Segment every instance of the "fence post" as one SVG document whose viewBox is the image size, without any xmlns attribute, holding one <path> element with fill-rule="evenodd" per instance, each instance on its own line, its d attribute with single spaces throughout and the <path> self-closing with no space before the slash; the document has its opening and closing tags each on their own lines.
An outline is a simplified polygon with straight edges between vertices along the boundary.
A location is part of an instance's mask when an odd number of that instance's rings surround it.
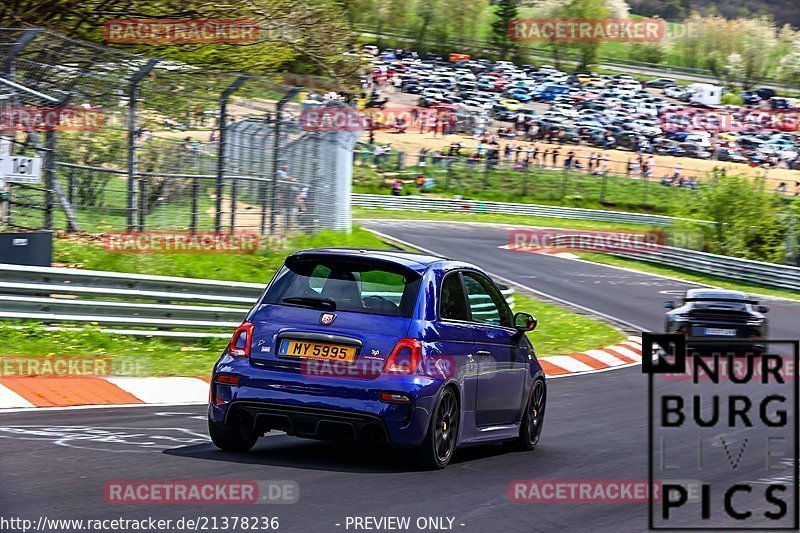
<svg viewBox="0 0 800 533">
<path fill-rule="evenodd" d="M 643 171 L 642 174 L 642 188 L 643 186 L 642 195 L 642 207 L 644 207 L 647 203 L 647 196 L 648 178 L 647 173 Z"/>
<path fill-rule="evenodd" d="M 797 265 L 796 240 L 796 235 L 795 231 L 796 225 L 796 214 L 790 214 L 789 216 L 785 247 L 785 263 L 791 265 Z"/>
<path fill-rule="evenodd" d="M 138 231 L 145 231 L 146 222 L 146 218 L 148 210 L 149 199 L 148 182 L 146 176 L 143 176 L 138 179 L 138 215 Z"/>
<path fill-rule="evenodd" d="M 447 164 L 448 162 L 447 169 L 445 185 L 445 189 L 448 190 L 450 189 L 451 182 L 453 171 L 453 166 L 456 161 L 456 157 L 448 157 Z"/>
<path fill-rule="evenodd" d="M 222 226 L 222 202 L 223 200 L 226 158 L 227 105 L 229 98 L 249 77 L 248 75 L 240 75 L 221 93 L 219 103 L 220 110 L 219 121 L 219 135 L 217 161 L 217 168 L 215 210 L 215 232 L 220 234 Z"/>
<path fill-rule="evenodd" d="M 266 234 L 267 221 L 268 195 L 268 184 L 264 181 L 259 181 L 259 201 L 261 205 L 260 222 L 259 232 L 262 237 Z M 260 169 L 259 176 L 266 180 L 267 172 L 266 156 L 267 148 L 267 141 L 265 136 L 264 138 L 262 150 L 259 150 L 260 158 Z"/>
<path fill-rule="evenodd" d="M 193 178 L 192 183 L 191 189 L 192 199 L 191 208 L 191 212 L 190 233 L 197 233 L 198 219 L 199 200 L 200 190 L 200 186 L 199 182 L 200 178 Z"/>
<path fill-rule="evenodd" d="M 8 49 L 5 55 L 3 66 L 3 71 L 6 76 L 10 78 L 15 78 L 14 61 L 16 57 L 24 48 L 30 44 L 33 40 L 42 30 L 42 28 L 32 28 L 27 30 L 26 30 L 20 39 Z"/>
<path fill-rule="evenodd" d="M 56 137 L 54 129 L 48 128 L 45 134 L 45 138 L 44 147 L 45 149 L 44 156 L 45 194 L 44 230 L 52 230 L 53 222 L 53 210 L 54 206 L 53 193 L 54 184 L 57 178 L 56 171 L 56 158 L 55 154 L 56 144 Z"/>
<path fill-rule="evenodd" d="M 529 171 L 530 161 L 528 160 L 524 165 L 524 171 L 522 175 L 522 197 L 526 197 L 528 193 L 528 187 Z"/>
<path fill-rule="evenodd" d="M 604 171 L 603 176 L 599 201 L 601 203 L 605 202 L 606 193 L 607 189 L 608 175 L 608 170 Z"/>
<path fill-rule="evenodd" d="M 131 232 L 137 229 L 137 223 L 141 231 L 144 219 L 140 212 L 141 199 L 137 199 L 138 160 L 137 153 L 138 146 L 136 142 L 137 129 L 138 91 L 139 82 L 152 70 L 159 61 L 158 59 L 150 59 L 140 70 L 131 77 L 128 88 L 128 116 L 127 149 L 128 182 L 127 187 L 127 230 Z"/>
<path fill-rule="evenodd" d="M 291 99 L 303 89 L 299 87 L 295 87 L 289 89 L 276 104 L 275 109 L 275 119 L 272 162 L 272 179 L 270 185 L 270 235 L 274 235 L 276 228 L 276 210 L 278 187 L 277 179 L 280 163 L 280 146 L 281 124 L 283 117 L 282 113 L 285 106 Z"/>
</svg>

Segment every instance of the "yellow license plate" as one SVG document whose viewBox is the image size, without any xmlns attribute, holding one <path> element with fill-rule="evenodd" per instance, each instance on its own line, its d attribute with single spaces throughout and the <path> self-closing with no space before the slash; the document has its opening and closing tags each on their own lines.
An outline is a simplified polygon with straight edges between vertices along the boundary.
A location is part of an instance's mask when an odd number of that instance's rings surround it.
<svg viewBox="0 0 800 533">
<path fill-rule="evenodd" d="M 305 341 L 290 340 L 286 339 L 281 341 L 279 355 L 290 357 L 297 357 L 321 359 L 342 362 L 353 362 L 356 354 L 356 348 L 352 346 Z"/>
</svg>

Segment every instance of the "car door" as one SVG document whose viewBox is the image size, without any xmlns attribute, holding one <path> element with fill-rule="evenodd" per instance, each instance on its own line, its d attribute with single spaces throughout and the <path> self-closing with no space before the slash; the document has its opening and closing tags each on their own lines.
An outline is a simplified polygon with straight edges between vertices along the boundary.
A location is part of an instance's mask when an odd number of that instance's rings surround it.
<svg viewBox="0 0 800 533">
<path fill-rule="evenodd" d="M 476 425 L 481 426 L 508 424 L 516 421 L 520 411 L 528 367 L 528 349 L 519 332 L 514 329 L 512 312 L 498 289 L 486 276 L 474 271 L 465 271 L 462 275 L 465 289 L 469 303 L 471 320 L 474 326 L 477 372 Z"/>
<path fill-rule="evenodd" d="M 426 339 L 434 340 L 441 361 L 437 363 L 437 374 L 444 378 L 455 378 L 460 381 L 463 394 L 462 403 L 464 412 L 474 411 L 477 390 L 474 336 L 474 326 L 470 321 L 470 312 L 460 272 L 454 271 L 445 274 L 440 284 L 439 299 L 438 320 L 434 328 L 426 334 Z"/>
</svg>

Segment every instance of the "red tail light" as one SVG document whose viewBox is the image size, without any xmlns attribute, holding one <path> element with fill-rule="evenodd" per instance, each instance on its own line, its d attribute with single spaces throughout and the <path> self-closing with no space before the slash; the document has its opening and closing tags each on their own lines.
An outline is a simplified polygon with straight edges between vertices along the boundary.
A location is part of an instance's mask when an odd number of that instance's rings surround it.
<svg viewBox="0 0 800 533">
<path fill-rule="evenodd" d="M 244 357 L 250 357 L 250 349 L 254 327 L 253 323 L 245 322 L 236 329 L 230 342 L 228 348 L 228 352 L 231 356 Z"/>
<path fill-rule="evenodd" d="M 422 353 L 422 346 L 420 340 L 404 338 L 399 340 L 393 349 L 386 361 L 384 367 L 384 372 L 388 373 L 403 374 L 413 374 L 417 369 L 421 361 Z"/>
</svg>

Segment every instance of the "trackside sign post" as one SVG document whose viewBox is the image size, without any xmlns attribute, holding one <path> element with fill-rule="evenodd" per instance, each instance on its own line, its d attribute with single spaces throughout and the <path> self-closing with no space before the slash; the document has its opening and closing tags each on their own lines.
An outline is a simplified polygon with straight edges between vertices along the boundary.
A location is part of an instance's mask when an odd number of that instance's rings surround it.
<svg viewBox="0 0 800 533">
<path fill-rule="evenodd" d="M 650 496 L 649 507 L 649 526 L 650 530 L 719 531 L 754 530 L 763 531 L 798 530 L 798 463 L 800 452 L 798 445 L 798 341 L 686 337 L 682 335 L 643 333 L 643 369 L 648 381 L 648 443 Z M 652 497 L 655 486 L 660 487 L 661 498 Z"/>
<path fill-rule="evenodd" d="M 35 184 L 40 183 L 41 178 L 42 158 L 34 157 L 28 157 L 16 155 L 13 156 L 8 155 L 0 157 L 0 180 L 9 183 L 14 183 Z"/>
</svg>

